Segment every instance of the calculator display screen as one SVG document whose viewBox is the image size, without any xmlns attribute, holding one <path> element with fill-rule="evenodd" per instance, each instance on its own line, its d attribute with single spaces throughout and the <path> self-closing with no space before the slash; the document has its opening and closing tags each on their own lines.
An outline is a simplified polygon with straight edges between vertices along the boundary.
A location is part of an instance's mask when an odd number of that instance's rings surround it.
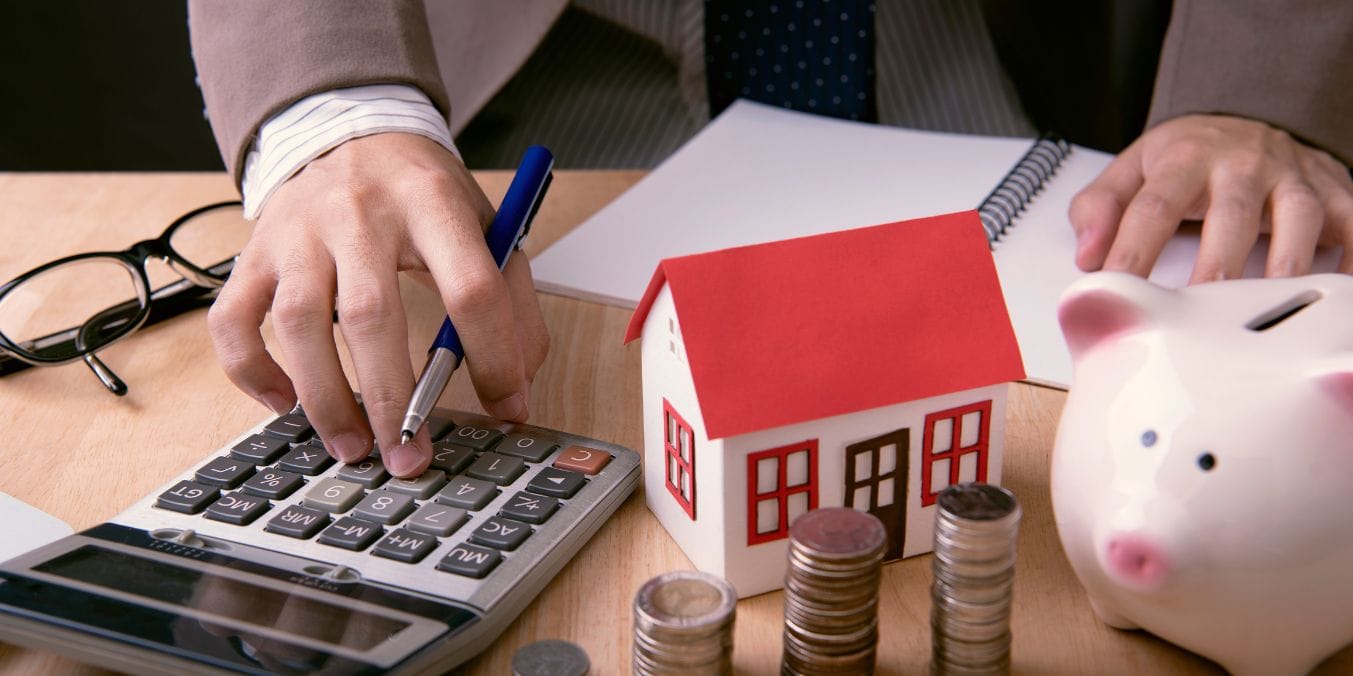
<svg viewBox="0 0 1353 676">
<path fill-rule="evenodd" d="M 258 627 L 261 633 L 283 632 L 332 645 L 366 651 L 410 626 L 407 622 L 231 578 L 100 548 L 85 546 L 34 567 L 38 571 L 181 607 L 190 608 Z M 221 635 L 238 631 L 222 626 L 212 626 L 209 619 L 202 619 L 203 627 L 210 633 Z"/>
</svg>

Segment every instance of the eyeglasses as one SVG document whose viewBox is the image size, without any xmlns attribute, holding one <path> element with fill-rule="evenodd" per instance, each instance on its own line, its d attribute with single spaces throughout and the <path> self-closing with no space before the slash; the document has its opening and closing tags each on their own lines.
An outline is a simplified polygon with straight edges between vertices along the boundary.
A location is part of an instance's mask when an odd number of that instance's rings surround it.
<svg viewBox="0 0 1353 676">
<path fill-rule="evenodd" d="M 100 252 L 77 254 L 39 266 L 0 286 L 0 376 L 34 366 L 54 366 L 82 358 L 107 389 L 120 396 L 127 392 L 127 385 L 96 356 L 96 352 L 123 338 L 139 328 L 210 304 L 229 276 L 237 256 L 252 233 L 253 222 L 244 219 L 241 202 L 233 201 L 203 206 L 178 218 L 156 239 L 140 241 L 122 252 Z M 162 260 L 180 279 L 153 289 L 146 262 L 152 258 Z"/>
</svg>

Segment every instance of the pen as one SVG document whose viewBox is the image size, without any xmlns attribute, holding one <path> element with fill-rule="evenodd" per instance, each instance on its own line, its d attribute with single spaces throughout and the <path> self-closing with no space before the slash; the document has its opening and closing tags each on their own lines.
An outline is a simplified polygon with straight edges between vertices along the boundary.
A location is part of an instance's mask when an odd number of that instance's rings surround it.
<svg viewBox="0 0 1353 676">
<path fill-rule="evenodd" d="M 497 267 L 502 270 L 513 250 L 518 247 L 542 201 L 552 176 L 553 155 L 543 146 L 531 146 L 526 150 L 510 185 L 486 233 L 486 242 Z M 448 315 L 444 320 L 429 352 L 429 357 L 416 385 L 401 427 L 401 443 L 408 443 L 424 423 L 465 354 L 458 335 Z"/>
</svg>

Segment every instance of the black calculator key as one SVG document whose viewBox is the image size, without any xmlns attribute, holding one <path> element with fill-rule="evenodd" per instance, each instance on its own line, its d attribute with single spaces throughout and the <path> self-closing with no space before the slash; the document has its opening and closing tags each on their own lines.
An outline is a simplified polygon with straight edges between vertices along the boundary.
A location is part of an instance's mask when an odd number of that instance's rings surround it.
<svg viewBox="0 0 1353 676">
<path fill-rule="evenodd" d="M 370 457 L 356 463 L 343 466 L 337 472 L 338 477 L 347 481 L 359 484 L 368 489 L 376 488 L 387 480 L 390 476 L 380 460 Z"/>
<path fill-rule="evenodd" d="M 271 464 L 275 459 L 289 448 L 289 444 L 285 439 L 259 434 L 254 434 L 232 447 L 230 455 L 240 459 L 248 461 L 255 465 L 264 465 Z"/>
<path fill-rule="evenodd" d="M 446 436 L 455 426 L 451 418 L 437 413 L 433 413 L 428 417 L 427 421 L 430 437 L 434 442 L 439 440 Z"/>
<path fill-rule="evenodd" d="M 333 463 L 333 459 L 329 456 L 322 446 L 305 444 L 295 447 L 278 461 L 277 467 L 289 471 L 311 476 L 318 474 L 327 468 Z"/>
<path fill-rule="evenodd" d="M 469 476 L 502 485 L 510 484 L 526 470 L 525 462 L 519 458 L 488 452 L 490 453 L 482 453 L 479 457 L 466 471 Z"/>
<path fill-rule="evenodd" d="M 441 440 L 467 447 L 480 452 L 489 450 L 503 438 L 503 433 L 492 429 L 470 425 L 458 426 Z"/>
<path fill-rule="evenodd" d="M 304 483 L 304 479 L 298 474 L 284 471 L 265 468 L 256 473 L 241 486 L 241 490 L 251 494 L 275 500 L 287 497 Z"/>
<path fill-rule="evenodd" d="M 467 519 L 468 515 L 465 509 L 429 502 L 420 507 L 405 523 L 405 527 L 419 532 L 442 537 L 448 536 L 458 529 Z"/>
<path fill-rule="evenodd" d="M 545 467 L 528 483 L 527 490 L 536 493 L 565 499 L 570 498 L 587 483 L 586 476 L 579 473 L 552 467 Z"/>
<path fill-rule="evenodd" d="M 501 510 L 500 515 L 534 524 L 542 524 L 558 509 L 559 503 L 555 498 L 524 492 L 520 492 L 512 495 Z"/>
<path fill-rule="evenodd" d="M 550 455 L 559 446 L 539 437 L 521 433 L 514 433 L 506 436 L 496 448 L 496 452 L 520 457 L 533 462 L 540 462 Z"/>
<path fill-rule="evenodd" d="M 215 487 L 185 480 L 179 482 L 158 497 L 156 506 L 173 511 L 190 514 L 198 513 L 219 497 L 219 489 Z"/>
<path fill-rule="evenodd" d="M 271 503 L 264 498 L 245 494 L 241 492 L 222 494 L 219 499 L 206 509 L 204 516 L 209 519 L 239 525 L 248 525 L 272 507 Z"/>
<path fill-rule="evenodd" d="M 363 519 L 388 525 L 398 522 L 414 510 L 414 500 L 411 496 L 383 491 L 377 491 L 369 494 L 354 508 L 353 514 Z"/>
<path fill-rule="evenodd" d="M 416 563 L 422 559 L 439 545 L 439 541 L 433 536 L 414 532 L 407 529 L 400 529 L 392 532 L 380 540 L 372 551 L 373 555 L 409 563 Z"/>
<path fill-rule="evenodd" d="M 441 470 L 450 475 L 462 473 L 477 457 L 475 452 L 469 448 L 443 442 L 439 442 L 433 445 L 433 455 L 430 467 Z"/>
<path fill-rule="evenodd" d="M 313 430 L 309 422 L 304 415 L 294 413 L 281 416 L 266 425 L 263 433 L 292 442 L 298 442 L 310 436 Z"/>
<path fill-rule="evenodd" d="M 481 509 L 496 497 L 499 492 L 495 485 L 489 482 L 464 476 L 458 476 L 451 479 L 448 483 L 436 496 L 436 502 L 473 511 Z"/>
<path fill-rule="evenodd" d="M 324 530 L 319 537 L 318 542 L 350 550 L 359 551 L 367 547 L 385 532 L 379 524 L 350 517 L 343 517 Z"/>
<path fill-rule="evenodd" d="M 483 523 L 471 534 L 470 539 L 474 543 L 508 551 L 516 549 L 533 531 L 528 524 L 496 516 L 488 519 Z"/>
<path fill-rule="evenodd" d="M 444 558 L 439 561 L 437 568 L 441 570 L 475 578 L 483 578 L 501 561 L 502 556 L 498 551 L 468 544 L 458 544 Z"/>
<path fill-rule="evenodd" d="M 215 458 L 195 472 L 195 477 L 198 482 L 210 484 L 230 489 L 235 488 L 247 478 L 253 474 L 255 467 L 251 463 L 226 456 Z"/>
<path fill-rule="evenodd" d="M 307 539 L 311 537 L 330 522 L 328 514 L 322 511 L 298 505 L 290 505 L 269 520 L 263 530 L 299 539 Z"/>
</svg>

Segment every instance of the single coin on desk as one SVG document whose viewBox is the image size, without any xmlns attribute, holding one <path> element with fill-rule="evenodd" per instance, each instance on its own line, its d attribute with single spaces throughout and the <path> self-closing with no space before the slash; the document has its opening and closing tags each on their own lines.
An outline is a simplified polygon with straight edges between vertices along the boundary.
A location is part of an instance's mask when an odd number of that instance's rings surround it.
<svg viewBox="0 0 1353 676">
<path fill-rule="evenodd" d="M 589 672 L 590 662 L 584 650 L 576 644 L 567 641 L 555 639 L 545 639 L 527 645 L 517 650 L 512 659 L 513 676 L 583 676 Z"/>
</svg>

